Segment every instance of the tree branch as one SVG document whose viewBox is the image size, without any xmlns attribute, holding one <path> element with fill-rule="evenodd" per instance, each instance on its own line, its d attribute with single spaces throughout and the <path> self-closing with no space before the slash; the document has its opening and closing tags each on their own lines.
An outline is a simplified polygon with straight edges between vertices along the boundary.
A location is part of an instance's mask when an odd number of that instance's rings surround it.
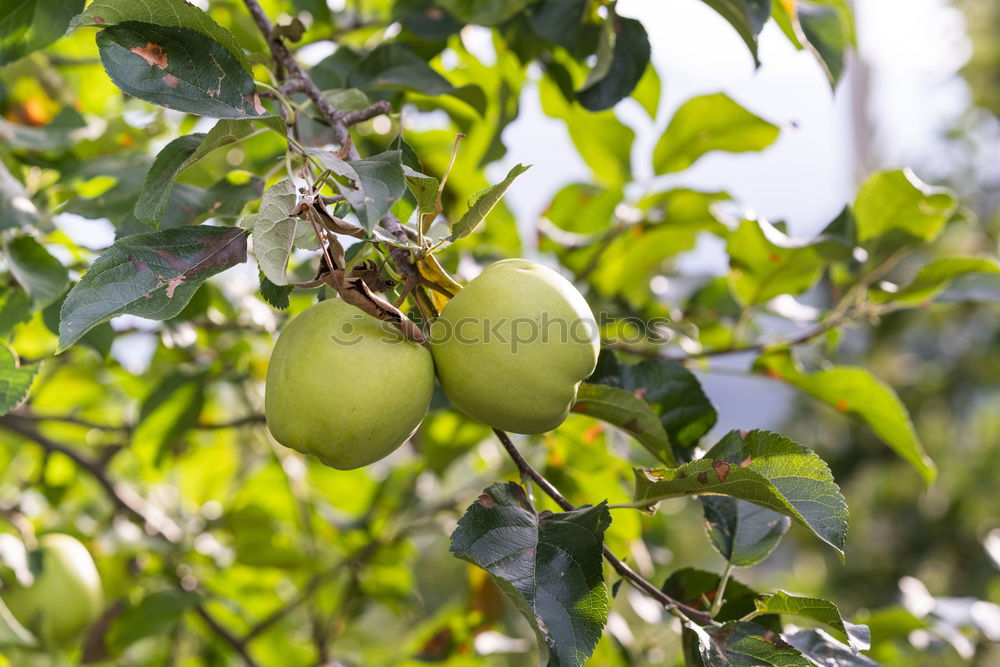
<svg viewBox="0 0 1000 667">
<path fill-rule="evenodd" d="M 90 474 L 104 489 L 114 505 L 140 521 L 152 534 L 158 534 L 171 543 L 178 543 L 182 537 L 182 530 L 172 519 L 159 509 L 149 503 L 130 486 L 123 482 L 115 482 L 110 479 L 102 465 L 72 448 L 53 441 L 38 432 L 30 422 L 19 416 L 8 414 L 0 418 L 0 426 L 14 432 L 40 446 L 47 452 L 61 454 L 71 459 L 77 466 Z"/>
<path fill-rule="evenodd" d="M 257 667 L 257 663 L 249 653 L 243 641 L 238 638 L 216 620 L 203 606 L 199 604 L 194 609 L 214 633 L 231 645 L 234 650 L 238 653 L 248 667 Z"/>
<path fill-rule="evenodd" d="M 716 624 L 709 614 L 693 608 L 672 598 L 633 570 L 616 556 L 608 547 L 604 545 L 603 550 L 605 558 L 615 571 L 632 585 L 656 600 L 671 612 L 676 611 L 691 619 L 696 619 L 703 624 Z M 530 464 L 517 449 L 506 432 L 498 429 L 492 429 L 524 478 L 529 478 L 564 510 L 568 512 L 577 508 L 561 494 L 558 489 Z"/>
</svg>

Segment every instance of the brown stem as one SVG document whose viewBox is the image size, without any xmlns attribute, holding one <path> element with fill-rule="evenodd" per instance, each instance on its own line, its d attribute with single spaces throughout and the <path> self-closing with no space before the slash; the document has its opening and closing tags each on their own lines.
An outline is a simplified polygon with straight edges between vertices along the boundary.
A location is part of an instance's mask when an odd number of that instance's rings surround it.
<svg viewBox="0 0 1000 667">
<path fill-rule="evenodd" d="M 633 570 L 616 556 L 608 547 L 604 545 L 603 550 L 605 558 L 616 572 L 639 590 L 654 598 L 669 610 L 678 610 L 686 616 L 705 624 L 715 624 L 709 614 L 688 606 L 672 598 Z M 561 494 L 558 489 L 530 464 L 517 449 L 506 432 L 496 429 L 492 429 L 523 477 L 531 479 L 544 493 L 550 497 L 565 511 L 571 511 L 577 508 Z"/>
<path fill-rule="evenodd" d="M 0 426 L 16 433 L 40 446 L 48 453 L 59 453 L 71 459 L 77 466 L 90 474 L 104 489 L 114 505 L 140 521 L 150 531 L 161 536 L 170 543 L 178 543 L 182 537 L 182 530 L 175 522 L 160 510 L 146 501 L 130 486 L 123 482 L 115 482 L 110 479 L 102 465 L 74 449 L 48 439 L 36 430 L 30 422 L 12 414 L 0 417 Z"/>
</svg>

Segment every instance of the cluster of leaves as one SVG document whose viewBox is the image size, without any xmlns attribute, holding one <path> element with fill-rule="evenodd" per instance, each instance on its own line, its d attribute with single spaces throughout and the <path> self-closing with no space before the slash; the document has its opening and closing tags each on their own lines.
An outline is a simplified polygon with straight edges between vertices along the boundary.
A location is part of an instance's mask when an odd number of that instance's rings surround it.
<svg viewBox="0 0 1000 667">
<path fill-rule="evenodd" d="M 644 26 L 607 3 L 578 0 L 371 3 L 364 14 L 331 12 L 323 2 L 294 1 L 287 9 L 301 13 L 276 28 L 283 45 L 336 39 L 337 49 L 307 72 L 340 114 L 375 105 L 446 113 L 450 130 L 405 131 L 397 114 L 357 125 L 353 141 L 364 158 L 335 143 L 338 128 L 301 92 L 281 88 L 281 71 L 242 8 L 214 2 L 207 12 L 179 0 L 79 0 L 54 13 L 28 1 L 0 27 L 4 120 L 0 120 L 0 223 L 5 257 L 0 316 L 0 427 L 16 444 L 2 454 L 13 494 L 0 494 L 7 515 L 92 536 L 114 603 L 86 644 L 84 658 L 141 662 L 176 647 L 156 641 L 173 633 L 190 652 L 235 652 L 267 663 L 327 660 L 338 638 L 384 637 L 384 610 L 419 605 L 426 619 L 400 644 L 361 655 L 372 662 L 459 656 L 510 620 L 496 593 L 502 591 L 535 632 L 552 665 L 618 660 L 605 628 L 623 595 L 605 572 L 604 555 L 661 538 L 643 513 L 668 500 L 698 495 L 707 542 L 726 562 L 722 576 L 690 567 L 661 572 L 660 603 L 681 621 L 683 653 L 688 664 L 868 665 L 869 629 L 846 621 L 834 603 L 814 597 L 754 590 L 731 576 L 770 557 L 794 522 L 843 557 L 847 535 L 847 505 L 825 461 L 809 448 L 769 431 L 731 432 L 705 445 L 719 416 L 689 366 L 714 354 L 751 353 L 753 373 L 790 385 L 865 426 L 930 484 L 936 472 L 897 393 L 865 368 L 815 363 L 796 349 L 821 341 L 835 351 L 842 326 L 930 303 L 962 276 L 1000 273 L 994 258 L 959 256 L 920 262 L 921 254 L 963 213 L 951 191 L 928 186 L 906 169 L 877 172 L 862 185 L 855 200 L 814 239 L 790 239 L 783 225 L 741 214 L 725 192 L 649 188 L 634 182 L 633 132 L 610 109 L 630 96 L 657 126 L 660 89 Z M 336 473 L 271 445 L 260 426 L 260 385 L 276 313 L 213 276 L 247 262 L 249 242 L 260 271 L 259 296 L 274 308 L 296 313 L 315 300 L 317 232 L 297 210 L 308 187 L 338 201 L 329 219 L 359 241 L 346 249 L 348 265 L 372 258 L 391 300 L 404 299 L 402 268 L 384 260 L 402 251 L 426 281 L 451 290 L 450 268 L 520 252 L 521 238 L 501 198 L 525 169 L 519 165 L 490 185 L 482 168 L 505 155 L 502 135 L 531 83 L 546 114 L 561 121 L 593 178 L 557 191 L 538 226 L 539 250 L 573 277 L 596 310 L 610 315 L 602 357 L 563 428 L 525 444 L 575 508 L 566 509 L 514 482 L 490 483 L 451 531 L 451 552 L 493 577 L 457 570 L 466 588 L 442 585 L 455 570 L 421 568 L 410 535 L 425 528 L 427 541 L 445 551 L 438 515 L 464 504 L 496 476 L 496 460 L 480 451 L 490 432 L 437 402 L 415 440 L 419 453 L 375 472 Z M 781 131 L 722 93 L 689 99 L 667 120 L 649 159 L 655 175 L 680 172 L 712 152 L 765 151 Z M 756 60 L 758 34 L 772 18 L 797 48 L 810 50 L 834 87 L 854 36 L 850 14 L 842 0 L 705 2 L 733 26 Z M 673 271 L 676 257 L 707 235 L 725 244 L 730 270 L 683 295 L 658 294 L 652 281 Z M 669 345 L 629 339 L 615 323 L 670 317 Z M 109 220 L 115 240 L 90 246 L 69 236 L 66 220 Z M 465 25 L 488 27 L 496 62 L 486 66 L 461 40 Z M 0 606 L 0 643 L 23 647 L 33 640 Z M 146 374 L 130 372 L 127 353 L 152 341 Z M 155 334 L 132 330 L 123 315 L 163 321 Z M 425 322 L 429 312 L 412 295 L 406 305 L 413 320 Z M 783 618 L 805 619 L 830 631 L 793 629 Z M 411 233 L 393 234 L 385 220 L 402 220 Z M 309 626 L 309 636 L 290 639 L 285 630 Z M 466 135 L 456 154 L 454 129 Z"/>
</svg>

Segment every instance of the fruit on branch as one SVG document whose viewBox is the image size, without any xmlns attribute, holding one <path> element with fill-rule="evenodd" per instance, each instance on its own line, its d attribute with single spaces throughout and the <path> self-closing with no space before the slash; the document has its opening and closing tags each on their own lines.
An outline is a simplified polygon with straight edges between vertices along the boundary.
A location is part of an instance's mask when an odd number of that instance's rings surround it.
<svg viewBox="0 0 1000 667">
<path fill-rule="evenodd" d="M 279 443 L 304 453 L 314 455 L 329 466 L 344 470 L 358 468 L 383 458 L 400 446 L 416 429 L 428 407 L 433 389 L 434 374 L 432 357 L 426 348 L 405 339 L 396 327 L 373 317 L 337 298 L 330 298 L 310 307 L 287 324 L 274 347 L 267 372 L 265 392 L 265 413 L 269 430 Z"/>
<path fill-rule="evenodd" d="M 101 580 L 95 564 L 86 547 L 72 536 L 52 533 L 40 537 L 38 549 L 29 553 L 29 563 L 35 579 L 29 586 L 15 585 L 3 594 L 4 602 L 18 621 L 45 641 L 66 647 L 81 637 L 83 633 L 101 614 L 103 603 Z"/>
<path fill-rule="evenodd" d="M 562 424 L 575 400 L 578 384 L 594 371 L 600 347 L 594 315 L 580 292 L 559 274 L 535 262 L 522 259 L 510 259 L 492 263 L 447 304 L 431 328 L 431 346 L 440 383 L 453 404 L 468 415 L 495 428 L 520 433 L 542 433 Z"/>
</svg>

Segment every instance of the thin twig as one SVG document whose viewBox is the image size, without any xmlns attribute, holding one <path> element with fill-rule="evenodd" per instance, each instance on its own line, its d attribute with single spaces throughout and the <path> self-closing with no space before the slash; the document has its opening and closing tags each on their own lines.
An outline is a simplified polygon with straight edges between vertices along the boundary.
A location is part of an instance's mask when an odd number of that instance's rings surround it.
<svg viewBox="0 0 1000 667">
<path fill-rule="evenodd" d="M 233 647 L 233 648 L 240 656 L 248 667 L 257 667 L 257 663 L 249 653 L 244 643 L 216 620 L 201 604 L 195 606 L 195 610 L 213 632 Z"/>
<path fill-rule="evenodd" d="M 387 101 L 382 100 L 374 103 L 368 107 L 352 112 L 346 113 L 341 118 L 341 122 L 348 127 L 371 119 L 381 115 L 391 112 L 391 104 Z"/>
<path fill-rule="evenodd" d="M 110 479 L 102 465 L 74 449 L 51 440 L 37 431 L 30 422 L 16 415 L 8 414 L 0 418 L 0 426 L 16 433 L 42 447 L 46 452 L 62 454 L 72 460 L 77 466 L 90 474 L 104 489 L 115 506 L 136 518 L 153 533 L 161 535 L 168 542 L 177 543 L 181 540 L 183 533 L 180 527 L 162 511 L 150 504 L 128 485 L 123 482 L 115 482 Z"/>
<path fill-rule="evenodd" d="M 711 616 L 704 612 L 688 606 L 672 598 L 633 570 L 616 556 L 608 547 L 604 545 L 603 550 L 605 558 L 617 573 L 638 589 L 656 600 L 669 610 L 678 610 L 688 617 L 697 619 L 704 624 L 714 624 Z M 495 428 L 494 432 L 523 477 L 529 478 L 564 510 L 571 511 L 577 508 L 561 494 L 556 487 L 532 466 L 526 460 L 510 439 L 507 433 Z"/>
</svg>

